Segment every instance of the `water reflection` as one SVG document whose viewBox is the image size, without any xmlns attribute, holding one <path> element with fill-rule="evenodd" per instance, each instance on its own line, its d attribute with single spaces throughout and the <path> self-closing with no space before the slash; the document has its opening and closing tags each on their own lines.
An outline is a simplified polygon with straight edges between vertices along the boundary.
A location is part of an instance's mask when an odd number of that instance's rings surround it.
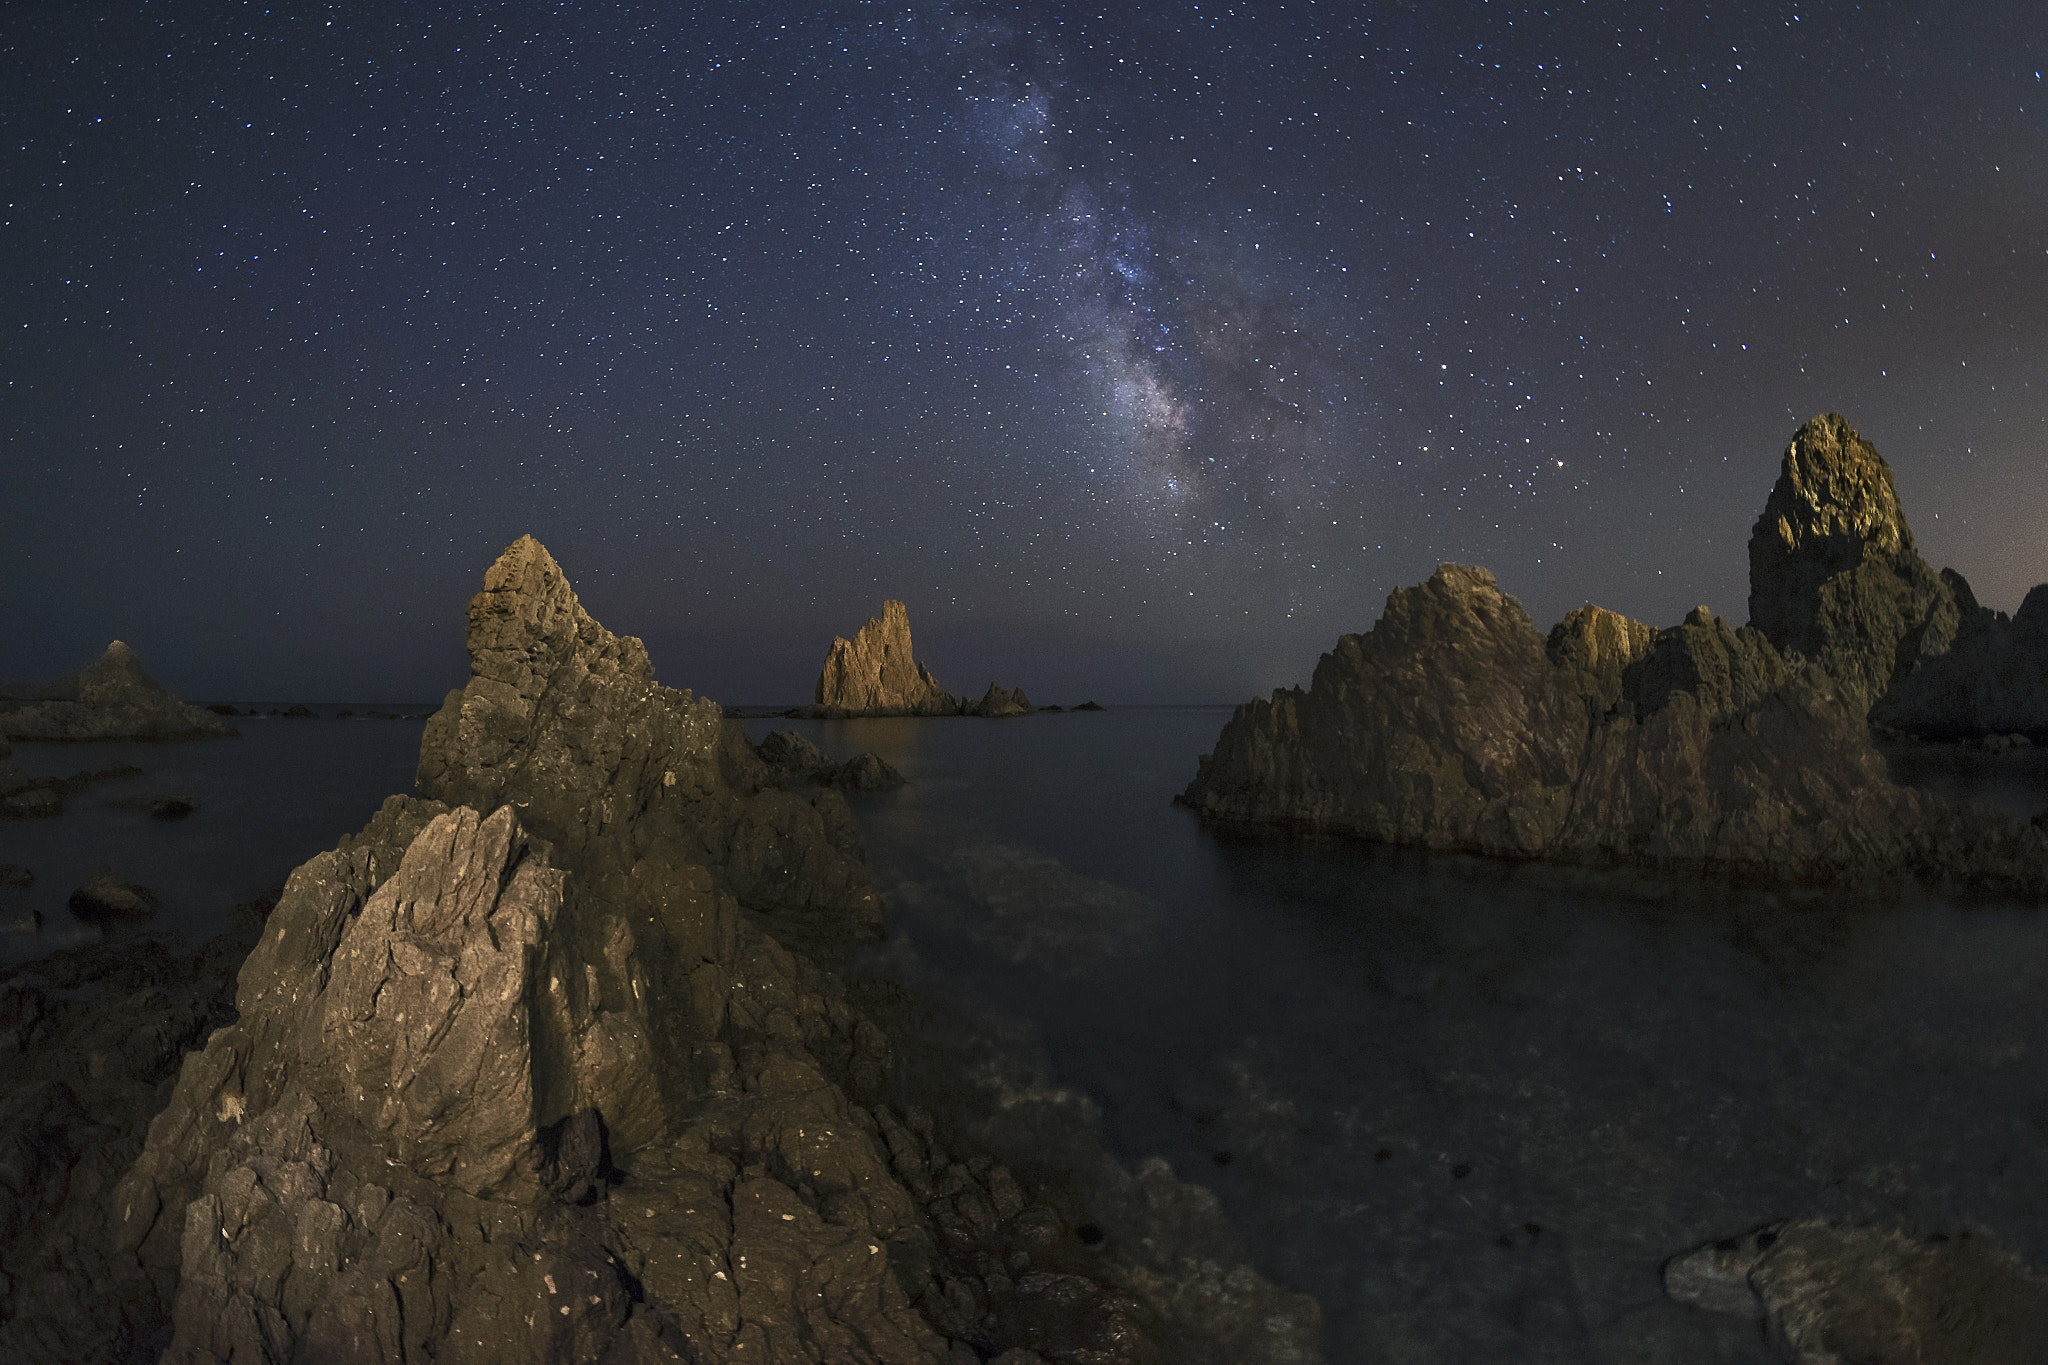
<svg viewBox="0 0 2048 1365">
<path fill-rule="evenodd" d="M 1016 945 L 1029 894 L 982 902 L 958 893 L 942 914 L 912 893 L 896 909 L 911 952 L 1008 1020 L 1028 1021 L 1056 1076 L 1093 1097 L 1112 1143 L 1128 1157 L 1165 1155 L 1181 1175 L 1216 1189 L 1269 1275 L 1324 1302 L 1333 1360 L 1770 1360 L 1754 1324 L 1714 1318 L 1665 1299 L 1657 1273 L 1668 1254 L 1780 1217 L 1816 1215 L 1930 1231 L 1981 1228 L 2037 1263 L 2048 1263 L 2047 916 L 2008 904 L 1960 904 L 1902 891 L 1880 904 L 1576 875 L 1375 848 L 1208 832 L 1168 804 L 1225 713 L 1143 711 L 1016 721 L 847 722 L 814 737 L 836 756 L 873 746 L 914 780 L 901 794 L 860 807 L 872 862 L 885 886 L 927 885 L 964 848 L 978 848 L 1161 907 L 1151 935 L 1103 935 L 1092 975 L 1080 979 Z M 1942 780 L 2022 810 L 2048 805 L 2041 767 L 2026 756 L 2000 769 L 1943 757 Z M 1070 933 L 1087 897 L 1048 893 L 1044 942 Z"/>
</svg>

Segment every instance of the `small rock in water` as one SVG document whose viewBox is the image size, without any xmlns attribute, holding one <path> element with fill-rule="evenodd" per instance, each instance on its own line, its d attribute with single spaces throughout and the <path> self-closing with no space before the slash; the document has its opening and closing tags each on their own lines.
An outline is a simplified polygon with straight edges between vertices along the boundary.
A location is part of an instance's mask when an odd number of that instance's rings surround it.
<svg viewBox="0 0 2048 1365">
<path fill-rule="evenodd" d="M 0 797 L 0 815 L 17 818 L 52 818 L 62 813 L 63 805 L 61 797 L 54 791 L 46 787 L 35 787 Z"/>
<path fill-rule="evenodd" d="M 0 887 L 26 889 L 32 886 L 34 881 L 33 872 L 26 866 L 8 863 L 0 865 Z"/>
<path fill-rule="evenodd" d="M 91 875 L 72 892 L 68 900 L 69 910 L 80 919 L 96 923 L 112 920 L 132 920 L 146 918 L 155 912 L 159 903 L 156 894 L 148 888 L 129 882 L 111 871 L 102 870 Z"/>
<path fill-rule="evenodd" d="M 148 806 L 147 813 L 152 818 L 160 820 L 176 820 L 183 819 L 196 812 L 199 807 L 198 798 L 191 796 L 164 796 L 153 799 Z"/>
</svg>

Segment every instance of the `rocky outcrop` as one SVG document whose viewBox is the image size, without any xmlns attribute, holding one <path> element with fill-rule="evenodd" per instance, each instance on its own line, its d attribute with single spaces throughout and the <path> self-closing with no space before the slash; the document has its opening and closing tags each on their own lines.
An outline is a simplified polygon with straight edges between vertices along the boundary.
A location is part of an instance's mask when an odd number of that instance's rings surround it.
<svg viewBox="0 0 2048 1365">
<path fill-rule="evenodd" d="M 887 600 L 881 617 L 868 619 L 852 640 L 834 637 L 815 688 L 813 705 L 806 713 L 821 716 L 922 716 L 962 714 L 963 702 L 940 688 L 932 674 L 914 659 L 906 608 L 901 601 Z"/>
<path fill-rule="evenodd" d="M 1749 541 L 1751 621 L 1779 651 L 1795 651 L 1819 663 L 1842 685 L 1846 698 L 1863 709 L 1886 692 L 1896 675 L 1949 649 L 1959 622 L 1954 594 L 1918 554 L 1885 460 L 1838 414 L 1829 413 L 1802 424 L 1785 452 L 1779 476 Z"/>
<path fill-rule="evenodd" d="M 1784 657 L 1757 630 L 1734 631 L 1702 609 L 1645 644 L 1643 628 L 1607 613 L 1577 612 L 1546 640 L 1486 570 L 1444 564 L 1427 583 L 1391 594 L 1383 617 L 1367 635 L 1346 635 L 1319 663 L 1310 689 L 1286 689 L 1239 707 L 1179 801 L 1210 817 L 1344 832 L 1384 841 L 1521 858 L 1755 875 L 1776 881 L 1835 884 L 1909 875 L 2048 898 L 2048 835 L 1984 811 L 1961 811 L 1928 794 L 1893 785 L 1868 736 L 1860 703 L 1819 666 Z"/>
<path fill-rule="evenodd" d="M 2017 733 L 2048 740 L 2048 583 L 2033 588 L 2012 617 L 1980 606 L 1965 578 L 1946 568 L 1941 576 L 1956 602 L 1959 622 L 1952 644 L 1946 653 L 1913 661 L 1871 709 L 1872 721 L 1934 739 L 1972 738 Z"/>
<path fill-rule="evenodd" d="M 424 734 L 417 797 L 393 797 L 366 830 L 297 870 L 239 974 L 235 1019 L 188 1060 L 136 1163 L 105 1203 L 105 1253 L 137 1324 L 167 1314 L 170 1362 L 252 1359 L 636 1360 L 857 1362 L 1306 1360 L 1314 1358 L 1315 1308 L 1215 1255 L 1108 1254 L 1074 1229 L 1106 1217 L 1042 1166 L 1030 1177 L 947 1141 L 968 1122 L 923 1114 L 885 1034 L 820 963 L 876 929 L 878 907 L 839 791 L 785 786 L 713 703 L 656 683 L 640 644 L 592 621 L 545 550 L 528 538 L 507 549 L 469 609 L 472 674 Z M 1164 1245 L 1167 1223 L 1130 1214 L 1134 1247 Z M 1165 1209 L 1182 1186 L 1163 1170 L 1149 1177 Z"/>
<path fill-rule="evenodd" d="M 842 763 L 835 763 L 820 748 L 799 733 L 788 730 L 771 732 L 754 750 L 777 782 L 786 786 L 818 785 L 835 787 L 844 792 L 879 792 L 897 789 L 906 784 L 901 772 L 871 752 L 865 751 Z"/>
<path fill-rule="evenodd" d="M 969 713 L 986 718 L 1004 718 L 1034 714 L 1035 710 L 1021 688 L 1009 690 L 992 680 L 982 699 L 970 709 Z"/>
<path fill-rule="evenodd" d="M 183 702 L 149 676 L 126 643 L 112 641 L 102 656 L 77 672 L 39 688 L 32 697 L 0 699 L 0 735 L 17 740 L 163 740 L 236 736 L 236 728 L 224 718 Z"/>
<path fill-rule="evenodd" d="M 1894 1229 L 1839 1226 L 1810 1218 L 1771 1226 L 1674 1257 L 1664 1268 L 1666 1291 L 1673 1299 L 1710 1311 L 1763 1321 L 1767 1336 L 1784 1360 L 1800 1365 L 1855 1361 L 1881 1365 L 1912 1365 L 1925 1361 L 1968 1362 L 1972 1365 L 2019 1365 L 2039 1360 L 2048 1335 L 2048 1280 L 1985 1237 L 1967 1234 L 1912 1238 Z"/>
<path fill-rule="evenodd" d="M 1964 577 L 1950 568 L 1937 575 L 1918 554 L 1886 461 L 1841 416 L 1829 413 L 1803 424 L 1785 453 L 1781 473 L 1750 540 L 1752 623 L 1781 651 L 1796 651 L 1821 663 L 1880 724 L 1932 738 L 1967 738 L 2015 732 L 2048 737 L 2048 584 L 2035 588 L 2013 618 L 1980 606 Z"/>
</svg>

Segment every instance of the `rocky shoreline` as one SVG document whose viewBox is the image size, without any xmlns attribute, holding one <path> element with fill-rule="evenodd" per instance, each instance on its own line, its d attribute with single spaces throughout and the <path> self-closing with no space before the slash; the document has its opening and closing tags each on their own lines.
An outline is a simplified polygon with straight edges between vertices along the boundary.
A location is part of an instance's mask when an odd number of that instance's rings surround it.
<svg viewBox="0 0 2048 1365">
<path fill-rule="evenodd" d="M 786 740 L 753 748 L 714 703 L 657 684 L 640 645 L 591 621 L 545 549 L 525 538 L 494 565 L 470 611 L 471 677 L 426 728 L 416 796 L 393 796 L 365 829 L 295 871 L 235 978 L 232 1019 L 201 966 L 170 1056 L 204 1039 L 170 1083 L 145 1066 L 119 1112 L 98 1113 L 78 1086 L 112 1066 L 75 1019 L 59 1045 L 29 1028 L 14 1051 L 61 1113 L 17 1124 L 16 1149 L 56 1154 L 8 1187 L 64 1191 L 0 1249 L 10 1280 L 0 1347 L 35 1360 L 357 1358 L 1028 1362 L 1306 1361 L 1318 1358 L 1317 1308 L 1245 1267 L 1211 1198 L 1155 1165 L 1127 1172 L 1056 1102 L 1051 1111 L 903 1056 L 892 1036 L 929 1008 L 892 990 L 853 999 L 831 965 L 878 933 L 882 915 L 845 802 L 875 767 L 828 771 Z M 246 939 L 210 949 L 218 983 Z M 132 1023 L 149 999 L 92 1017 Z M 0 997 L 43 988 L 17 974 Z"/>
</svg>

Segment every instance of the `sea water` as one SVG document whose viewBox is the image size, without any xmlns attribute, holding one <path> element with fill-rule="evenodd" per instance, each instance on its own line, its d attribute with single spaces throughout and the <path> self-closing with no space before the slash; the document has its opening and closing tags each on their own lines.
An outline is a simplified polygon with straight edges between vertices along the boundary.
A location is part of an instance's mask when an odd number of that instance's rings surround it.
<svg viewBox="0 0 2048 1365">
<path fill-rule="evenodd" d="M 873 749 L 910 779 L 902 790 L 852 801 L 890 918 L 890 939 L 856 970 L 912 972 L 968 1001 L 1011 1040 L 1027 1039 L 1059 1081 L 1092 1097 L 1108 1144 L 1129 1161 L 1156 1155 L 1219 1196 L 1259 1270 L 1323 1303 L 1332 1361 L 1770 1361 L 1757 1325 L 1669 1303 L 1658 1280 L 1666 1256 L 1782 1217 L 1817 1216 L 1892 1224 L 1919 1232 L 1983 1230 L 2039 1265 L 2048 1253 L 2048 913 L 1902 893 L 1879 905 L 1628 882 L 1587 883 L 1489 862 L 1214 829 L 1171 803 L 1229 715 L 1228 708 L 1134 709 L 1001 720 L 749 721 L 752 736 L 794 727 L 838 758 Z M 331 719 L 242 721 L 242 739 L 175 744 L 15 745 L 17 761 L 50 776 L 132 762 L 143 774 L 74 794 L 57 820 L 0 823 L 0 860 L 31 867 L 36 885 L 0 893 L 0 923 L 40 911 L 41 933 L 0 933 L 0 950 L 15 960 L 91 935 L 154 932 L 193 944 L 412 783 L 421 723 Z M 1931 746 L 1894 753 L 1900 775 L 2025 814 L 2048 804 L 2048 759 L 2031 753 L 1987 757 Z M 70 889 L 101 863 L 158 891 L 164 907 L 148 929 L 80 926 L 64 907 Z M 147 795 L 198 796 L 196 814 L 160 823 L 131 807 Z"/>
</svg>

